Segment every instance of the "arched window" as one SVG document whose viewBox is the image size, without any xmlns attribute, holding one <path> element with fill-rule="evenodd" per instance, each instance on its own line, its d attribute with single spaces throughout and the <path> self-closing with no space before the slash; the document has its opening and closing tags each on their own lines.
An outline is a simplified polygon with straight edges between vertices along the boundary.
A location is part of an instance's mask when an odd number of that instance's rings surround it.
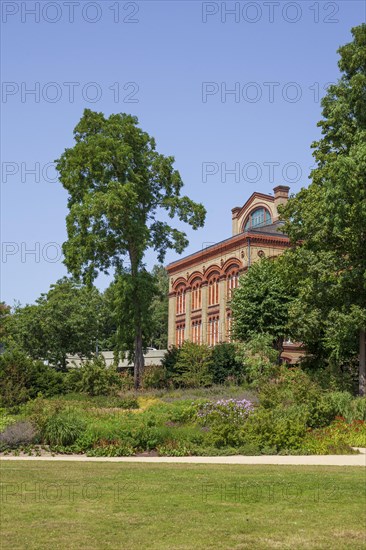
<svg viewBox="0 0 366 550">
<path fill-rule="evenodd" d="M 208 304 L 209 306 L 214 305 L 219 303 L 219 277 L 215 275 L 209 280 L 208 293 Z"/>
<path fill-rule="evenodd" d="M 195 343 L 200 344 L 201 342 L 201 331 L 202 323 L 201 319 L 196 320 L 192 321 L 192 342 Z"/>
<path fill-rule="evenodd" d="M 261 207 L 252 211 L 246 219 L 244 226 L 244 232 L 252 228 L 258 227 L 264 225 L 271 224 L 271 216 L 269 211 L 265 207 Z"/>
<path fill-rule="evenodd" d="M 209 346 L 214 346 L 219 343 L 219 316 L 217 315 L 213 315 L 215 316 L 210 316 L 208 320 L 208 327 L 207 342 Z"/>
<path fill-rule="evenodd" d="M 182 346 L 184 342 L 185 330 L 185 324 L 183 323 L 178 323 L 176 327 L 176 345 L 177 347 L 181 347 Z"/>
<path fill-rule="evenodd" d="M 239 281 L 239 277 L 238 268 L 236 267 L 230 270 L 227 275 L 227 300 L 231 300 L 233 292 L 234 289 L 238 287 Z"/>
<path fill-rule="evenodd" d="M 202 301 L 201 284 L 200 280 L 195 280 L 192 285 L 191 296 L 191 301 L 192 311 L 195 310 L 201 309 L 202 305 Z"/>
<path fill-rule="evenodd" d="M 177 315 L 185 313 L 185 288 L 184 286 L 180 286 L 177 291 L 176 296 L 176 311 Z"/>
</svg>

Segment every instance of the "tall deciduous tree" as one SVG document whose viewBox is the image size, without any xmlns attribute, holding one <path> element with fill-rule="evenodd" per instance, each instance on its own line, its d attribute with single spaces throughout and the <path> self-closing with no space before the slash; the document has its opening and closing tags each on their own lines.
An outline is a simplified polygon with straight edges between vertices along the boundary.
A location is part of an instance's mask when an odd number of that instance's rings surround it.
<svg viewBox="0 0 366 550">
<path fill-rule="evenodd" d="M 287 285 L 282 266 L 282 257 L 275 260 L 264 259 L 253 264 L 245 275 L 240 278 L 240 284 L 234 293 L 232 302 L 233 322 L 233 335 L 236 340 L 245 342 L 251 340 L 256 334 L 268 334 L 273 340 L 273 346 L 278 351 L 279 357 L 283 349 L 283 342 L 288 333 L 288 319 L 289 307 L 292 300 L 291 292 Z"/>
<path fill-rule="evenodd" d="M 332 339 L 328 329 L 346 322 L 359 340 L 359 394 L 366 395 L 365 349 L 366 305 L 366 24 L 352 29 L 353 41 L 339 49 L 340 59 L 338 64 L 342 74 L 337 83 L 330 86 L 322 102 L 322 120 L 317 124 L 321 127 L 322 137 L 312 145 L 317 166 L 311 173 L 312 182 L 307 189 L 303 189 L 287 203 L 282 215 L 286 221 L 285 230 L 294 244 L 302 242 L 297 255 L 303 267 L 301 275 L 302 296 L 303 304 L 316 303 L 316 310 L 312 322 L 321 329 L 325 328 L 324 339 Z"/>
<path fill-rule="evenodd" d="M 133 345 L 135 388 L 139 387 L 144 364 L 143 353 L 143 335 L 144 315 L 147 309 L 145 300 L 151 297 L 143 263 L 145 253 L 149 248 L 155 251 L 161 263 L 168 248 L 181 253 L 188 243 L 185 233 L 163 220 L 167 216 L 188 223 L 195 229 L 204 225 L 205 211 L 203 206 L 180 194 L 183 185 L 179 172 L 173 168 L 174 157 L 161 155 L 156 150 L 155 139 L 138 127 L 138 118 L 125 114 L 113 114 L 107 118 L 101 113 L 86 110 L 74 131 L 75 145 L 65 151 L 57 162 L 61 182 L 69 194 L 67 223 L 68 239 L 63 248 L 67 267 L 76 276 L 82 276 L 87 283 L 93 281 L 99 272 L 107 273 L 111 268 L 125 275 L 120 291 L 129 295 L 120 299 L 128 301 L 131 313 L 129 321 L 133 328 Z M 127 258 L 129 262 L 126 279 L 123 261 Z M 131 341 L 129 336 L 123 344 L 131 348 Z M 128 333 L 125 326 L 120 337 Z"/>
</svg>

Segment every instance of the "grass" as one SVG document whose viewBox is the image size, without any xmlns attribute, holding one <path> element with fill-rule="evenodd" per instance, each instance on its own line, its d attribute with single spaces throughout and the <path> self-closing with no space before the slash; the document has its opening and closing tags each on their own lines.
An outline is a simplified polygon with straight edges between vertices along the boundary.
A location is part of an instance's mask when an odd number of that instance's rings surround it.
<svg viewBox="0 0 366 550">
<path fill-rule="evenodd" d="M 86 548 L 90 550 L 103 548 L 130 550 L 146 547 L 153 550 L 222 549 L 356 549 L 365 548 L 365 472 L 362 468 L 321 467 L 204 465 L 101 463 L 1 462 L 2 501 L 1 506 L 1 549 L 72 549 Z"/>
<path fill-rule="evenodd" d="M 102 396 L 90 397 L 81 393 L 69 393 L 55 397 L 66 401 L 78 401 L 90 405 L 109 407 L 108 406 L 114 407 L 119 400 L 135 397 L 145 399 L 157 399 L 168 402 L 174 401 L 194 399 L 210 399 L 245 398 L 257 401 L 257 396 L 256 392 L 243 386 L 233 385 L 224 385 L 222 384 L 209 387 L 165 389 L 146 389 L 136 392 L 133 390 L 120 391 L 121 397 L 114 397 Z"/>
</svg>

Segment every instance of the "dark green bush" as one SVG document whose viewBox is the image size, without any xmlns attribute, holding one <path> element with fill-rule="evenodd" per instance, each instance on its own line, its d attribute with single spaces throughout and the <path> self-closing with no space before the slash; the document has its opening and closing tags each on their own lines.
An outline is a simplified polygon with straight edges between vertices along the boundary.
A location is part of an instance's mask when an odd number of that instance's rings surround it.
<svg viewBox="0 0 366 550">
<path fill-rule="evenodd" d="M 358 365 L 357 360 L 353 359 L 348 363 L 334 367 L 324 357 L 322 360 L 316 359 L 312 356 L 306 356 L 302 358 L 301 367 L 311 378 L 325 390 L 339 391 L 343 392 L 345 391 L 349 392 L 353 395 L 357 394 L 358 388 Z"/>
<path fill-rule="evenodd" d="M 67 376 L 68 380 L 68 387 L 70 391 L 76 391 L 85 393 L 91 396 L 106 395 L 115 395 L 122 385 L 121 375 L 117 373 L 116 369 L 113 367 L 107 367 L 103 356 L 99 355 L 99 356 L 85 362 L 79 367 L 70 370 Z"/>
<path fill-rule="evenodd" d="M 262 384 L 259 389 L 259 398 L 261 406 L 265 408 L 273 408 L 279 406 L 286 407 L 298 404 L 313 402 L 319 399 L 322 393 L 320 387 L 310 379 L 310 377 L 299 368 L 295 367 L 283 367 L 278 370 L 278 375 L 269 381 Z"/>
<path fill-rule="evenodd" d="M 210 369 L 209 369 L 213 379 L 213 383 L 217 384 L 221 384 L 230 379 L 237 382 L 242 382 L 243 372 L 241 363 L 236 358 L 236 349 L 234 344 L 230 343 L 220 343 L 212 348 L 211 357 Z"/>
<path fill-rule="evenodd" d="M 354 398 L 351 393 L 343 391 L 344 392 L 326 392 L 323 399 L 327 402 L 334 412 L 334 416 L 341 416 L 345 418 L 347 422 L 351 422 L 355 420 L 366 420 L 366 397 L 358 397 Z"/>
<path fill-rule="evenodd" d="M 166 370 L 164 366 L 158 365 L 148 365 L 150 366 L 145 366 L 143 376 L 142 384 L 144 389 L 161 389 L 167 386 L 167 379 Z"/>
<path fill-rule="evenodd" d="M 307 431 L 307 425 L 309 414 L 306 406 L 295 405 L 285 408 L 279 406 L 275 408 L 271 409 L 258 408 L 249 418 L 245 426 L 245 431 L 241 436 L 243 441 L 257 445 L 261 452 L 267 454 L 269 448 L 276 453 L 283 451 L 291 451 L 300 449 L 304 437 Z"/>
<path fill-rule="evenodd" d="M 120 398 L 116 400 L 115 405 L 117 407 L 123 409 L 138 409 L 139 407 L 138 401 L 137 398 L 133 397 L 126 397 L 124 398 Z"/>
<path fill-rule="evenodd" d="M 52 446 L 68 446 L 73 444 L 82 434 L 86 428 L 86 422 L 76 411 L 66 410 L 53 415 L 46 421 L 42 434 L 44 442 Z"/>
<path fill-rule="evenodd" d="M 13 408 L 34 398 L 40 393 L 46 397 L 60 394 L 65 392 L 64 375 L 53 368 L 44 364 L 43 362 L 31 359 L 23 353 L 18 351 L 8 352 L 0 356 L 0 406 L 4 406 L 9 408 Z"/>
<path fill-rule="evenodd" d="M 172 379 L 178 374 L 182 374 L 177 370 L 176 366 L 180 353 L 180 348 L 176 347 L 177 346 L 172 346 L 165 354 L 162 361 L 162 366 L 165 370 L 166 374 L 166 378 L 168 382 L 172 382 Z"/>
<path fill-rule="evenodd" d="M 320 428 L 328 425 L 334 420 L 336 416 L 344 416 L 349 421 L 366 419 L 366 399 L 357 398 L 353 398 L 349 392 L 339 392 L 325 391 L 305 372 L 301 368 L 287 367 L 281 367 L 278 377 L 262 385 L 259 393 L 261 406 L 267 409 L 272 409 L 280 406 L 284 408 L 300 405 L 305 406 L 307 411 L 307 425 L 311 428 Z"/>
<path fill-rule="evenodd" d="M 254 388 L 258 388 L 264 383 L 276 375 L 278 370 L 278 352 L 273 349 L 273 339 L 270 335 L 264 334 L 256 334 L 249 340 L 245 342 L 237 342 L 235 346 L 236 350 L 236 359 L 242 366 L 242 375 L 246 382 Z"/>
<path fill-rule="evenodd" d="M 188 341 L 186 341 L 180 349 L 178 358 L 175 364 L 176 373 L 173 377 L 173 380 L 176 386 L 183 387 L 191 387 L 208 386 L 212 385 L 212 376 L 210 372 L 211 360 L 211 351 L 209 347 L 205 345 L 201 345 Z"/>
</svg>

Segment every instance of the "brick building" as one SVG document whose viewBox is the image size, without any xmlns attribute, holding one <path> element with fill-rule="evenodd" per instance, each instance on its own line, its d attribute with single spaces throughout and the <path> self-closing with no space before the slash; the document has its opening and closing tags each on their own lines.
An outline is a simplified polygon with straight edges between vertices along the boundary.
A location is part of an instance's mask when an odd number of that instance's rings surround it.
<svg viewBox="0 0 366 550">
<path fill-rule="evenodd" d="M 167 270 L 169 277 L 169 313 L 168 346 L 180 346 L 186 340 L 213 346 L 220 342 L 230 341 L 232 317 L 230 303 L 232 292 L 238 285 L 239 276 L 247 271 L 252 263 L 263 257 L 271 258 L 279 255 L 290 246 L 288 237 L 280 231 L 281 223 L 278 218 L 278 206 L 287 202 L 289 187 L 280 185 L 274 188 L 274 196 L 255 192 L 250 197 L 242 207 L 232 208 L 232 233 L 231 237 L 178 260 L 168 265 Z M 302 352 L 297 345 L 287 342 L 282 357 L 289 362 L 295 362 Z"/>
</svg>

